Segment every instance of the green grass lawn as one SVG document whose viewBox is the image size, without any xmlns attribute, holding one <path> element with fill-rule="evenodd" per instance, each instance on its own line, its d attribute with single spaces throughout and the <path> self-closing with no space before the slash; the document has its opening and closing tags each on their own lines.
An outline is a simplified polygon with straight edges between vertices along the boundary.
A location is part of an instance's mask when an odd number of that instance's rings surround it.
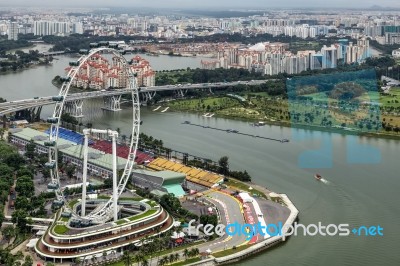
<svg viewBox="0 0 400 266">
<path fill-rule="evenodd" d="M 66 233 L 69 229 L 64 225 L 57 225 L 54 227 L 54 231 L 56 234 L 60 234 L 61 235 Z"/>
<path fill-rule="evenodd" d="M 78 202 L 78 199 L 75 199 L 71 201 L 68 203 L 68 206 L 72 209 L 74 205 Z"/>
<path fill-rule="evenodd" d="M 145 217 L 150 216 L 157 212 L 159 210 L 149 210 L 144 213 L 130 217 L 131 218 L 127 218 L 131 221 L 134 221 Z"/>
<path fill-rule="evenodd" d="M 327 94 L 326 96 L 325 92 L 316 92 L 318 93 L 307 94 L 302 96 L 312 97 L 314 101 L 327 101 L 328 99 Z M 338 100 L 333 99 L 329 99 L 329 101 L 337 102 L 336 101 Z"/>
<path fill-rule="evenodd" d="M 67 222 L 69 221 L 69 218 L 67 217 L 62 217 L 61 216 L 60 221 Z"/>
<path fill-rule="evenodd" d="M 237 189 L 249 192 L 252 196 L 252 194 L 256 194 L 261 197 L 265 197 L 265 196 L 262 192 L 255 189 L 254 188 L 250 190 L 249 187 L 251 187 L 251 184 L 247 184 L 236 180 L 231 178 L 230 177 L 228 182 L 224 182 L 225 185 L 237 188 Z"/>
<path fill-rule="evenodd" d="M 139 197 L 120 197 L 119 200 L 125 200 L 140 201 L 144 199 L 145 198 Z"/>
<path fill-rule="evenodd" d="M 246 97 L 247 99 L 247 95 L 254 95 L 258 96 L 269 97 L 269 94 L 266 92 L 249 92 L 244 95 L 246 95 L 245 99 Z"/>
<path fill-rule="evenodd" d="M 160 205 L 156 202 L 152 201 L 147 201 L 149 202 L 145 202 L 152 207 L 154 207 Z"/>
<path fill-rule="evenodd" d="M 164 250 L 160 252 L 158 256 L 163 256 L 167 254 L 174 253 L 183 250 L 187 248 L 192 248 L 196 246 L 205 243 L 203 242 L 194 242 L 192 243 L 183 245 L 173 249 Z"/>
<path fill-rule="evenodd" d="M 187 265 L 191 263 L 197 262 L 201 260 L 199 257 L 195 257 L 197 258 L 190 258 L 186 260 L 171 264 L 167 264 L 170 266 L 180 266 Z"/>
<path fill-rule="evenodd" d="M 214 253 L 212 253 L 213 256 L 219 258 L 217 257 L 222 257 L 226 256 L 231 255 L 238 252 L 246 249 L 249 248 L 249 245 L 242 245 L 244 246 L 240 246 L 235 249 L 229 249 L 222 251 Z"/>
<path fill-rule="evenodd" d="M 192 99 L 172 101 L 168 104 L 170 108 L 177 110 L 195 111 L 200 112 L 215 112 L 222 109 L 233 107 L 237 107 L 241 106 L 238 100 L 226 97 L 211 97 L 207 98 L 197 99 Z"/>
<path fill-rule="evenodd" d="M 117 220 L 115 223 L 118 225 L 119 225 L 123 224 L 128 222 L 127 221 L 122 219 L 121 220 Z"/>
<path fill-rule="evenodd" d="M 389 107 L 391 106 L 396 107 L 400 107 L 400 88 L 398 87 L 394 87 L 392 88 L 391 88 L 389 93 L 387 94 L 389 95 L 380 95 L 380 100 L 381 104 L 385 107 Z"/>
<path fill-rule="evenodd" d="M 204 243 L 204 242 L 195 243 L 197 242 L 186 245 L 183 245 L 179 247 L 172 249 L 164 250 L 159 253 L 154 253 L 152 257 L 153 257 L 153 261 L 155 261 L 157 257 L 161 257 L 160 258 L 168 254 L 168 255 L 172 253 L 173 254 L 183 250 L 186 248 L 190 248 L 198 245 Z M 107 265 L 109 266 L 125 266 L 124 262 L 123 261 L 120 261 L 109 264 Z M 185 265 L 196 261 L 193 261 L 189 262 L 191 259 L 187 259 L 189 260 L 183 261 L 181 263 L 185 262 L 185 264 L 177 264 L 180 265 Z M 200 258 L 192 258 L 192 259 L 196 259 L 200 260 Z M 147 257 L 147 259 L 150 259 L 150 257 Z"/>
</svg>

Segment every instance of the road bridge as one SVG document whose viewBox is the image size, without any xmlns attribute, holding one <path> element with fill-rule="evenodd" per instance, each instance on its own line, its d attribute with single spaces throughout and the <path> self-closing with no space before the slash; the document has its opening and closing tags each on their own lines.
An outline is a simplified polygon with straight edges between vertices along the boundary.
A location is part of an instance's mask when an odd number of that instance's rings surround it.
<svg viewBox="0 0 400 266">
<path fill-rule="evenodd" d="M 145 101 L 151 100 L 157 92 L 166 91 L 176 91 L 179 96 L 182 97 L 186 94 L 188 90 L 202 90 L 206 89 L 212 91 L 212 89 L 216 89 L 231 86 L 236 86 L 241 84 L 248 85 L 259 85 L 268 81 L 269 80 L 254 80 L 250 81 L 237 81 L 229 82 L 207 83 L 188 84 L 168 85 L 148 87 L 142 87 L 140 93 Z M 129 94 L 132 92 L 128 89 L 117 89 L 113 90 L 89 91 L 67 95 L 66 102 L 71 104 L 71 114 L 76 117 L 80 117 L 81 115 L 82 101 L 87 99 L 104 97 L 105 101 L 105 109 L 113 111 L 117 111 L 120 110 L 119 105 L 121 98 L 118 96 Z M 27 109 L 35 110 L 34 109 L 42 106 L 54 104 L 53 96 L 47 96 L 43 97 L 37 97 L 33 98 L 0 103 L 0 116 Z"/>
</svg>

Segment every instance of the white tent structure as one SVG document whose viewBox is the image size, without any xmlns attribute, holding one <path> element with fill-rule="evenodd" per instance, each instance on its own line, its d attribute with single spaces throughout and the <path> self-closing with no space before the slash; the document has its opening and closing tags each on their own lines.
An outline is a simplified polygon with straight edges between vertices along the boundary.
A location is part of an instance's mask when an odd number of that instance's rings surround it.
<svg viewBox="0 0 400 266">
<path fill-rule="evenodd" d="M 181 222 L 179 221 L 174 221 L 173 225 L 174 227 L 178 227 L 181 226 Z"/>
<path fill-rule="evenodd" d="M 45 230 L 41 230 L 36 233 L 37 236 L 41 236 L 45 234 L 46 231 Z"/>
<path fill-rule="evenodd" d="M 253 198 L 247 193 L 241 192 L 243 193 L 239 193 L 240 198 L 244 201 L 242 202 L 249 203 L 253 202 Z"/>
<path fill-rule="evenodd" d="M 177 233 L 176 231 L 174 232 L 173 233 L 171 237 L 173 239 L 183 238 L 185 235 L 185 233 L 181 232 Z"/>
<path fill-rule="evenodd" d="M 34 238 L 32 239 L 28 242 L 26 246 L 27 248 L 31 248 L 35 247 L 36 243 L 38 242 L 39 238 Z"/>
</svg>

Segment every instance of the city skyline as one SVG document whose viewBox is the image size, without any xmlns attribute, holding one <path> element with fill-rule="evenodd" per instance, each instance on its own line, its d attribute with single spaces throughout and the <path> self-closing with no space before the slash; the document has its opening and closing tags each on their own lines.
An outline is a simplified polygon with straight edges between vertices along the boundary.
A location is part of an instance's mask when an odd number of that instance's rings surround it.
<svg viewBox="0 0 400 266">
<path fill-rule="evenodd" d="M 118 7 L 159 8 L 180 8 L 184 9 L 189 8 L 199 8 L 206 9 L 210 8 L 227 9 L 244 8 L 248 9 L 255 8 L 305 8 L 310 7 L 319 8 L 323 7 L 326 8 L 330 7 L 343 8 L 351 8 L 368 9 L 375 5 L 383 7 L 400 7 L 400 2 L 397 0 L 383 0 L 378 2 L 370 0 L 365 1 L 359 0 L 352 1 L 340 0 L 335 1 L 328 4 L 325 2 L 317 0 L 304 0 L 300 1 L 288 0 L 283 0 L 278 3 L 274 1 L 249 0 L 244 3 L 240 1 L 219 0 L 217 4 L 215 1 L 208 0 L 200 1 L 187 0 L 189 1 L 172 0 L 167 3 L 165 1 L 155 0 L 150 2 L 141 0 L 125 1 L 127 0 L 114 0 L 111 5 L 109 1 L 101 0 L 95 1 L 91 0 L 85 1 L 72 0 L 64 3 L 54 3 L 54 1 L 46 0 L 39 0 L 32 3 L 31 1 L 23 0 L 16 0 L 11 3 L 0 3 L 0 6 L 40 6 L 55 7 L 59 6 L 66 7 L 91 7 L 95 6 L 102 7 Z"/>
</svg>

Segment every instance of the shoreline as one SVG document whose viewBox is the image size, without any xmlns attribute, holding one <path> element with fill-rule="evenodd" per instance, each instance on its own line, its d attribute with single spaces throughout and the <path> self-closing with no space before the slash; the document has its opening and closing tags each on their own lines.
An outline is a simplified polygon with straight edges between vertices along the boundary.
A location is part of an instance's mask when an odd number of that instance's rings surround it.
<svg viewBox="0 0 400 266">
<path fill-rule="evenodd" d="M 22 71 L 33 69 L 37 67 L 46 66 L 51 66 L 52 64 L 51 62 L 47 64 L 42 63 L 36 64 L 30 64 L 29 66 L 25 66 L 22 68 L 18 68 L 18 69 L 14 71 L 14 70 L 9 69 L 3 72 L 4 71 L 0 71 L 0 76 L 3 75 L 7 75 L 17 73 L 24 72 Z"/>
<path fill-rule="evenodd" d="M 274 247 L 285 243 L 287 239 L 286 240 L 285 234 L 289 229 L 284 229 L 282 236 L 274 236 L 263 240 L 257 243 L 250 245 L 244 249 L 238 251 L 231 254 L 219 257 L 220 256 L 215 257 L 210 253 L 209 258 L 192 263 L 186 264 L 185 265 L 197 266 L 198 265 L 223 265 L 245 260 L 253 255 L 260 254 L 264 251 L 267 251 Z M 287 219 L 284 223 L 284 227 L 293 224 L 298 218 L 299 212 L 298 210 L 286 194 L 275 193 L 276 197 L 280 199 L 283 203 L 290 211 L 290 213 Z M 274 193 L 268 189 L 258 185 L 252 182 L 249 182 L 253 186 L 262 192 L 266 197 L 270 198 L 269 193 Z M 235 179 L 235 181 L 245 184 L 248 182 L 243 182 Z M 223 251 L 217 251 L 216 254 L 220 252 L 225 252 Z"/>
<path fill-rule="evenodd" d="M 343 135 L 355 135 L 361 137 L 375 138 L 382 139 L 387 139 L 400 140 L 400 133 L 396 135 L 394 134 L 383 134 L 385 133 L 355 131 L 338 128 L 331 128 L 320 126 L 315 125 L 297 124 L 292 123 L 288 121 L 272 121 L 268 119 L 262 120 L 267 125 L 271 125 L 290 128 L 295 129 L 302 129 L 307 130 L 324 132 L 335 133 Z M 213 117 L 217 118 L 221 118 L 228 119 L 245 122 L 256 122 L 261 120 L 259 119 L 248 119 L 240 117 L 234 117 L 227 115 L 221 115 L 216 113 Z M 201 115 L 202 112 L 186 110 L 177 110 L 170 106 L 170 110 L 174 112 L 186 112 Z"/>
</svg>

